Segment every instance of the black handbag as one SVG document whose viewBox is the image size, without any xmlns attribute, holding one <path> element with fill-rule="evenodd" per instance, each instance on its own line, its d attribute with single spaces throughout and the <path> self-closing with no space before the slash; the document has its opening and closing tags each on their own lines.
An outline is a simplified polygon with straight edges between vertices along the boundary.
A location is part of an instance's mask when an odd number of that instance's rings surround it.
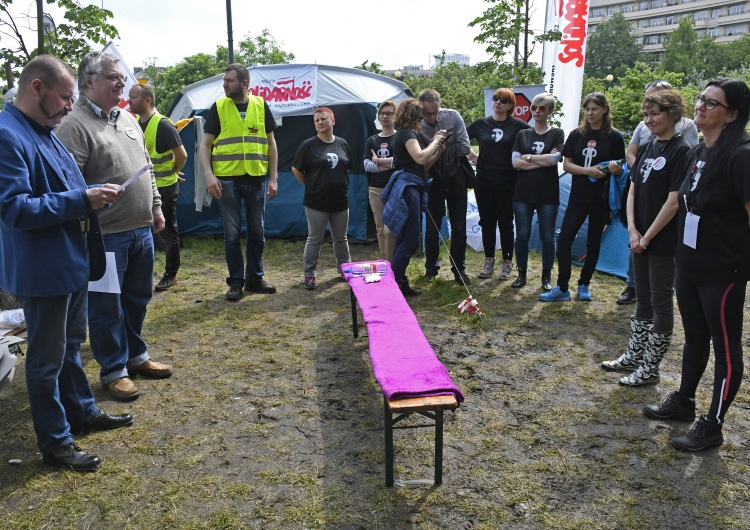
<svg viewBox="0 0 750 530">
<path fill-rule="evenodd" d="M 468 189 L 472 189 L 476 188 L 477 184 L 477 179 L 476 172 L 474 168 L 471 164 L 466 156 L 460 157 L 459 163 L 460 167 L 459 174 Z"/>
<path fill-rule="evenodd" d="M 89 229 L 87 233 L 87 241 L 89 257 L 89 281 L 95 281 L 100 280 L 104 275 L 106 271 L 106 256 L 102 232 L 97 213 L 92 211 L 88 215 L 89 223 Z"/>
</svg>

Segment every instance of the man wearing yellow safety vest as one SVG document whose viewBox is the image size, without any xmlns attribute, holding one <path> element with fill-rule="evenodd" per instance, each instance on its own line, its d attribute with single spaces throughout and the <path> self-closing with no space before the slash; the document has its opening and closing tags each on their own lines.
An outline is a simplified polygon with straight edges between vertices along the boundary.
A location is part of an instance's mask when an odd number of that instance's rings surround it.
<svg viewBox="0 0 750 530">
<path fill-rule="evenodd" d="M 138 114 L 140 126 L 144 133 L 145 141 L 154 172 L 156 183 L 162 202 L 162 212 L 165 218 L 165 227 L 162 233 L 166 243 L 166 259 L 165 274 L 155 287 L 155 291 L 165 291 L 176 284 L 176 278 L 180 265 L 180 244 L 176 211 L 180 182 L 184 182 L 180 172 L 187 160 L 187 154 L 174 124 L 167 118 L 156 111 L 154 89 L 150 85 L 134 84 L 129 91 L 129 104 L 131 112 Z"/>
<path fill-rule="evenodd" d="M 242 297 L 243 284 L 246 291 L 273 294 L 277 289 L 264 280 L 263 266 L 265 194 L 272 200 L 278 191 L 278 154 L 273 132 L 276 128 L 276 124 L 268 106 L 262 98 L 248 94 L 249 72 L 243 65 L 236 63 L 225 68 L 223 86 L 226 97 L 219 98 L 211 107 L 204 128 L 204 135 L 199 154 L 210 196 L 218 199 L 222 216 L 225 244 L 225 252 L 229 275 L 226 281 L 229 287 L 226 300 L 237 301 Z M 243 261 L 240 237 L 241 233 L 241 207 L 244 200 L 247 222 L 246 265 Z M 270 178 L 266 184 L 266 173 Z"/>
</svg>

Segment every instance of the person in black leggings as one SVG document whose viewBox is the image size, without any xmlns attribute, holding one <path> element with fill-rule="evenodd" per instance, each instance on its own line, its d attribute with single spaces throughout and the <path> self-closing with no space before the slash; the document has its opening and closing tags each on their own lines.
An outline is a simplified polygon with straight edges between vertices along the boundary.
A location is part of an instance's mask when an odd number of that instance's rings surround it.
<svg viewBox="0 0 750 530">
<path fill-rule="evenodd" d="M 714 349 L 714 378 L 712 400 L 707 414 L 701 416 L 687 433 L 672 439 L 672 445 L 679 450 L 699 451 L 724 444 L 722 430 L 726 413 L 739 389 L 744 370 L 741 345 L 746 286 L 750 273 L 750 141 L 745 131 L 750 113 L 750 91 L 745 83 L 739 80 L 723 78 L 709 82 L 704 91 L 695 97 L 695 122 L 704 135 L 704 143 L 692 148 L 689 153 L 685 179 L 678 193 L 678 243 L 676 255 L 676 293 L 685 333 L 680 390 L 668 395 L 660 405 L 647 405 L 643 411 L 650 418 L 692 421 L 695 417 L 695 392 L 709 361 L 711 342 Z"/>
</svg>

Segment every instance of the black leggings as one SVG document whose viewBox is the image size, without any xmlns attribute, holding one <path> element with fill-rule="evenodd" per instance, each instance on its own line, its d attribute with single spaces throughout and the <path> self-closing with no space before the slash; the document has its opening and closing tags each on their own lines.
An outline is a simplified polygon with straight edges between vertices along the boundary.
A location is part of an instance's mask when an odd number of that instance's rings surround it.
<svg viewBox="0 0 750 530">
<path fill-rule="evenodd" d="M 701 378 L 708 364 L 711 340 L 714 348 L 715 370 L 712 399 L 708 415 L 709 419 L 723 423 L 725 413 L 735 397 L 740 387 L 744 369 L 741 344 L 746 282 L 709 284 L 693 282 L 677 270 L 675 286 L 678 304 L 685 332 L 680 392 L 687 397 L 693 398 Z"/>
<path fill-rule="evenodd" d="M 588 216 L 587 243 L 587 253 L 578 284 L 589 285 L 598 261 L 603 230 L 606 222 L 609 218 L 609 210 L 608 203 L 604 201 L 599 201 L 593 204 L 587 204 L 569 203 L 565 212 L 557 245 L 558 271 L 559 269 L 557 284 L 563 291 L 567 291 L 571 275 L 572 259 L 572 245 L 579 230 Z"/>
</svg>

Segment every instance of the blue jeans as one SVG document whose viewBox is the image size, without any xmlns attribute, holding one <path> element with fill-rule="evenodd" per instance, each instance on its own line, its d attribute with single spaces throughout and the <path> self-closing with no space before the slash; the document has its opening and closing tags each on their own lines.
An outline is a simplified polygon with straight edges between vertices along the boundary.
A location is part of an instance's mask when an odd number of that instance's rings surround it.
<svg viewBox="0 0 750 530">
<path fill-rule="evenodd" d="M 555 254 L 555 244 L 554 239 L 555 225 L 558 209 L 558 204 L 536 204 L 514 201 L 513 205 L 515 220 L 516 232 L 515 249 L 518 269 L 526 269 L 528 263 L 529 245 L 534 211 L 537 211 L 539 233 L 542 246 L 542 264 L 543 270 L 551 270 L 554 264 Z"/>
<path fill-rule="evenodd" d="M 67 295 L 44 297 L 23 297 L 22 301 L 28 330 L 27 334 L 26 379 L 32 418 L 41 453 L 49 453 L 72 442 L 69 422 L 82 423 L 98 414 L 93 393 L 80 359 L 80 346 L 86 337 L 86 299 L 87 285 L 79 290 Z"/>
<path fill-rule="evenodd" d="M 219 202 L 223 223 L 225 246 L 225 253 L 229 275 L 225 282 L 230 286 L 243 286 L 245 282 L 258 282 L 264 277 L 262 258 L 264 243 L 265 180 L 261 177 L 246 177 L 237 177 L 221 178 L 222 192 Z M 242 201 L 244 200 L 247 229 L 247 239 L 245 252 L 246 270 L 241 247 L 242 209 Z"/>
<path fill-rule="evenodd" d="M 397 237 L 393 254 L 392 266 L 395 279 L 399 282 L 407 281 L 406 270 L 411 258 L 418 248 L 421 228 L 421 192 L 413 186 L 409 186 L 404 191 L 403 196 L 408 208 L 408 218 L 404 226 L 401 234 Z"/>
<path fill-rule="evenodd" d="M 152 286 L 154 259 L 154 250 L 151 227 L 147 226 L 131 230 L 104 235 L 104 244 L 107 252 L 114 252 L 121 294 L 90 292 L 88 309 L 91 347 L 96 361 L 101 365 L 100 376 L 103 385 L 128 376 L 127 365 L 138 366 L 150 359 L 147 349 L 147 345 L 141 334 L 147 306 L 152 296 Z"/>
</svg>

